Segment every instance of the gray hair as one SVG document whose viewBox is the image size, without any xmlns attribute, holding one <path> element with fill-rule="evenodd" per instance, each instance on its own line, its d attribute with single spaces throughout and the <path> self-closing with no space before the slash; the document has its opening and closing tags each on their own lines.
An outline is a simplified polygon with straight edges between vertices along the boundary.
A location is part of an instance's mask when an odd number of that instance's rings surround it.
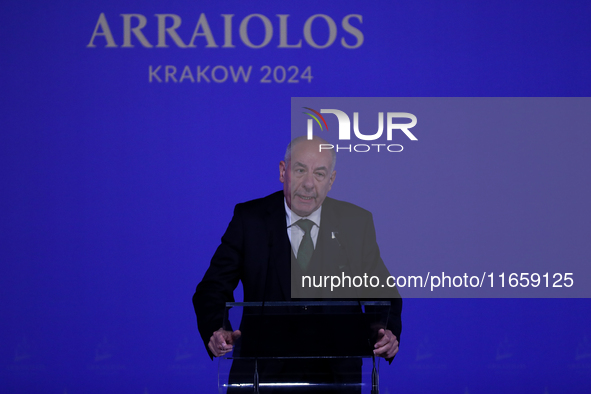
<svg viewBox="0 0 591 394">
<path fill-rule="evenodd" d="M 307 141 L 307 136 L 301 136 L 292 140 L 288 145 L 286 149 L 284 159 L 285 163 L 290 163 L 291 159 L 291 152 L 294 147 L 298 144 L 303 141 Z M 331 164 L 330 173 L 334 170 L 336 163 L 336 152 L 334 148 L 331 148 L 330 151 L 332 160 Z M 328 144 L 328 142 L 320 137 L 314 136 L 312 140 L 317 140 L 321 144 Z"/>
</svg>

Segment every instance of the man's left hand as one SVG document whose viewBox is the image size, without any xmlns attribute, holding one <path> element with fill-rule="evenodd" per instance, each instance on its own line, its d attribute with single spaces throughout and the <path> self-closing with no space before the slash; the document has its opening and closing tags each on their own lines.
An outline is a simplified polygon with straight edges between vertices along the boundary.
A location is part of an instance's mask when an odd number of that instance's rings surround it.
<svg viewBox="0 0 591 394">
<path fill-rule="evenodd" d="M 399 345 L 398 341 L 396 337 L 390 330 L 383 328 L 379 330 L 377 338 L 378 339 L 374 347 L 375 348 L 373 352 L 376 356 L 381 357 L 388 359 L 393 358 L 397 354 L 399 349 Z"/>
</svg>

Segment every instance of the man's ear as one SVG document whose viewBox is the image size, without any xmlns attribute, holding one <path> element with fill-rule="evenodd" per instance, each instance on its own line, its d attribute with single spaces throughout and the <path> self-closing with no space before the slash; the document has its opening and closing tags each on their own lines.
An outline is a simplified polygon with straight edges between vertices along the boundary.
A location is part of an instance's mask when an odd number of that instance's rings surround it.
<svg viewBox="0 0 591 394">
<path fill-rule="evenodd" d="M 283 184 L 285 181 L 285 177 L 286 165 L 285 161 L 280 161 L 279 166 L 280 176 L 280 180 Z"/>
<path fill-rule="evenodd" d="M 332 186 L 335 180 L 336 176 L 336 170 L 332 172 L 331 177 L 329 180 L 329 191 Z"/>
</svg>

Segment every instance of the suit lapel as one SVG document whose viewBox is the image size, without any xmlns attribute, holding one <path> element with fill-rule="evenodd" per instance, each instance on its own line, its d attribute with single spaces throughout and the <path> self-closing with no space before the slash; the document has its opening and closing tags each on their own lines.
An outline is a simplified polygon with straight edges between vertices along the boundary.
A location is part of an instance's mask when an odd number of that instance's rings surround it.
<svg viewBox="0 0 591 394">
<path fill-rule="evenodd" d="M 272 279 L 279 282 L 284 300 L 289 300 L 291 295 L 291 290 L 290 279 L 291 275 L 290 258 L 291 248 L 287 232 L 286 216 L 283 199 L 283 193 L 278 193 L 278 198 L 268 207 L 266 221 L 267 227 L 270 231 L 271 243 L 269 264 L 275 264 L 271 272 L 275 272 L 277 277 Z"/>
<path fill-rule="evenodd" d="M 330 198 L 326 198 L 322 207 L 321 220 L 317 243 L 310 263 L 308 275 L 336 274 L 348 270 L 347 257 L 344 249 L 340 244 L 338 237 L 340 220 Z M 279 284 L 285 300 L 291 300 L 291 279 L 292 273 L 291 264 L 295 259 L 287 233 L 286 217 L 282 193 L 277 201 L 270 205 L 267 211 L 267 227 L 270 231 L 271 243 L 269 264 L 275 264 L 273 270 L 277 274 L 275 279 Z"/>
<path fill-rule="evenodd" d="M 342 271 L 346 268 L 346 254 L 338 238 L 340 223 L 339 217 L 335 210 L 330 198 L 326 198 L 322 206 L 321 220 L 317 244 L 310 265 L 314 274 L 320 275 L 323 274 L 330 274 L 334 275 Z"/>
</svg>

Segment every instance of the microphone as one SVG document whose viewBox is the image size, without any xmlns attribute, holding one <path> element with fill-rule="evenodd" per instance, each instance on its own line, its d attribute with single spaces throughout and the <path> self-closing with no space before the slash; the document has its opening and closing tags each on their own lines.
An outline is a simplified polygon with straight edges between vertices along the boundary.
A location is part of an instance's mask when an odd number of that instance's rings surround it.
<svg viewBox="0 0 591 394">
<path fill-rule="evenodd" d="M 342 249 L 342 246 L 338 238 L 338 234 L 340 233 L 336 232 L 332 231 L 334 232 L 331 232 L 331 237 L 336 240 L 340 248 L 341 247 Z"/>
<path fill-rule="evenodd" d="M 345 267 L 346 265 L 349 269 L 349 271 L 352 271 L 348 259 L 348 254 L 346 249 L 341 243 L 338 237 L 339 232 L 335 231 L 331 231 L 331 238 L 335 240 L 336 240 L 337 243 L 340 249 L 344 251 L 346 258 L 346 264 L 344 265 L 339 265 L 338 268 L 341 269 Z"/>
<path fill-rule="evenodd" d="M 340 241 L 339 238 L 339 232 L 335 231 L 331 231 L 332 239 L 336 240 L 337 244 L 338 244 L 339 248 L 343 250 L 345 257 L 345 259 L 344 264 L 338 264 L 338 269 L 343 271 L 342 273 L 348 272 L 350 274 L 349 275 L 353 276 L 354 274 L 352 267 L 349 260 L 349 256 L 350 256 L 346 249 Z"/>
</svg>

